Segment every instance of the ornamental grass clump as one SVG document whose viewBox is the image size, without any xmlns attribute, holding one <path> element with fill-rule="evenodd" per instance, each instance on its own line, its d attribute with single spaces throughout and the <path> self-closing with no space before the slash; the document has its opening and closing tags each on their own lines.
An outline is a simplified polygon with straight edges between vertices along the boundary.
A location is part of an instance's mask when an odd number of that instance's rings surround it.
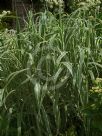
<svg viewBox="0 0 102 136">
<path fill-rule="evenodd" d="M 70 15 L 59 15 L 59 19 L 58 19 L 48 11 L 42 12 L 36 15 L 29 11 L 28 17 L 28 21 L 25 21 L 25 26 L 22 30 L 18 25 L 16 30 L 5 30 L 4 32 L 0 32 L 0 136 L 33 136 L 62 136 L 66 135 L 81 136 L 89 136 L 91 133 L 91 126 L 90 125 L 91 119 L 87 117 L 83 111 L 89 102 L 90 90 L 92 83 L 96 77 L 100 77 L 101 69 L 102 71 L 101 57 L 99 57 L 101 53 L 101 38 L 97 34 L 96 28 L 97 22 L 92 21 L 90 20 L 87 12 L 82 9 L 79 9 Z"/>
</svg>

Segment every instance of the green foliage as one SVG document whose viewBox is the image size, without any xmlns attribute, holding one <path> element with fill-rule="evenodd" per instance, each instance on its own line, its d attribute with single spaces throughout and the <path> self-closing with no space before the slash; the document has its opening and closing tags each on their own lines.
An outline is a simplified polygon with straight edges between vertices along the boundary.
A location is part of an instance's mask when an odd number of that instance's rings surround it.
<svg viewBox="0 0 102 136">
<path fill-rule="evenodd" d="M 95 136 L 99 136 L 100 132 L 94 135 L 93 131 L 91 131 L 92 125 L 91 125 L 85 112 L 83 111 L 89 103 L 90 95 L 90 91 L 92 81 L 97 77 L 101 76 L 102 67 L 100 54 L 102 50 L 101 43 L 101 36 L 98 35 L 96 28 L 97 22 L 96 18 L 98 14 L 91 13 L 94 19 L 90 19 L 91 14 L 87 10 L 86 8 L 80 8 L 74 12 L 70 15 L 59 15 L 59 19 L 55 19 L 57 18 L 49 12 L 40 13 L 35 15 L 31 12 L 29 12 L 28 17 L 28 21 L 25 21 L 25 26 L 22 30 L 19 25 L 16 30 L 7 30 L 0 32 L 0 88 L 1 86 L 0 95 L 0 135 L 3 136 L 46 136 L 88 136 L 89 134 Z"/>
<path fill-rule="evenodd" d="M 10 16 L 11 16 L 11 12 L 9 11 L 2 11 L 2 13 L 0 13 L 0 30 L 2 30 L 8 27 L 7 19 L 8 21 Z"/>
<path fill-rule="evenodd" d="M 102 132 L 102 127 L 101 129 L 102 123 L 102 114 L 101 116 L 102 110 L 102 78 L 96 78 L 95 82 L 94 80 L 94 85 L 90 91 L 89 103 L 88 104 L 85 110 L 84 111 L 90 123 L 90 127 L 91 133 L 90 131 L 89 135 L 93 134 L 91 135 L 96 135 L 101 136 Z"/>
<path fill-rule="evenodd" d="M 46 4 L 47 7 L 53 10 L 53 11 L 58 13 L 59 12 L 63 12 L 64 6 L 64 1 L 62 0 L 45 0 Z"/>
<path fill-rule="evenodd" d="M 100 7 L 102 3 L 101 0 L 37 0 L 39 1 L 31 0 L 35 3 L 36 2 L 41 5 L 41 4 L 45 7 L 51 11 L 56 12 L 54 13 L 62 12 L 66 11 L 65 12 L 71 13 L 77 9 L 81 7 L 84 7 L 89 9 L 92 10 L 92 9 L 95 10 L 95 8 Z"/>
</svg>

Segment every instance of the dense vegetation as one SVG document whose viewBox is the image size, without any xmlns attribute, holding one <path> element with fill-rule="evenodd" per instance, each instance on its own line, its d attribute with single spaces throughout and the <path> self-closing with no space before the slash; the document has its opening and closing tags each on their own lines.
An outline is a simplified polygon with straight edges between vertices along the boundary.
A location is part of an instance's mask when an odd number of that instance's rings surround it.
<svg viewBox="0 0 102 136">
<path fill-rule="evenodd" d="M 18 20 L 16 30 L 1 29 L 0 32 L 0 136 L 69 136 L 102 136 L 102 65 L 102 16 L 100 11 L 100 7 L 96 5 L 86 5 L 82 5 L 84 6 L 79 8 L 70 14 L 67 14 L 62 12 L 58 12 L 58 14 L 53 14 L 46 10 L 43 12 L 34 14 L 30 10 L 28 14 L 28 19 L 25 23 L 25 27 L 21 29 Z M 0 17 L 1 26 L 2 24 L 2 18 L 9 13 L 4 12 Z"/>
</svg>

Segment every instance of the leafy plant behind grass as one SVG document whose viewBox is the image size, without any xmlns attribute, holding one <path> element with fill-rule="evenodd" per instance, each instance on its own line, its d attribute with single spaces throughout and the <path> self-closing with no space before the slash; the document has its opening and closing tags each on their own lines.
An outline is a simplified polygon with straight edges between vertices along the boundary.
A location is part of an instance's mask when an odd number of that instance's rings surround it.
<svg viewBox="0 0 102 136">
<path fill-rule="evenodd" d="M 0 108 L 1 112 L 0 117 L 1 122 L 0 127 L 1 136 L 17 136 L 30 136 L 34 135 L 41 136 L 55 136 L 59 135 L 80 136 L 88 136 L 90 129 L 88 119 L 84 115 L 83 109 L 85 108 L 89 101 L 89 90 L 91 86 L 91 82 L 97 77 L 100 76 L 99 69 L 102 69 L 101 61 L 101 57 L 99 57 L 101 53 L 100 39 L 97 35 L 95 28 L 96 22 L 94 21 L 92 22 L 88 15 L 87 11 L 81 10 L 83 9 L 79 9 L 70 15 L 71 16 L 65 15 L 66 16 L 59 15 L 59 19 L 56 19 L 56 17 L 47 11 L 38 15 L 34 15 L 29 11 L 28 20 L 26 23 L 25 27 L 22 31 L 18 26 L 17 31 L 13 30 L 1 32 L 0 33 L 0 85 L 2 89 L 3 96 L 2 99 L 2 103 Z"/>
</svg>

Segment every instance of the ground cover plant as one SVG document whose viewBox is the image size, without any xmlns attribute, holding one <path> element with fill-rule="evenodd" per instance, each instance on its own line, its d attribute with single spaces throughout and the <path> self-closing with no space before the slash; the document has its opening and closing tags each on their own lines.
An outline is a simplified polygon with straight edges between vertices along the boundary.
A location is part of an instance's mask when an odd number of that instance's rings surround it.
<svg viewBox="0 0 102 136">
<path fill-rule="evenodd" d="M 102 95 L 100 90 L 102 89 L 101 81 L 102 71 L 102 39 L 101 30 L 102 22 L 100 18 L 100 14 L 97 10 L 91 13 L 89 12 L 88 8 L 84 7 L 77 10 L 70 15 L 64 14 L 60 14 L 56 16 L 51 13 L 47 11 L 39 13 L 34 15 L 31 11 L 28 14 L 28 20 L 25 20 L 25 25 L 24 29 L 20 28 L 19 21 L 16 30 L 10 30 L 0 31 L 0 136 L 69 136 L 101 136 L 102 132 L 101 126 L 102 122 L 101 108 L 102 104 Z M 93 87 L 98 87 L 99 92 L 94 90 L 97 90 Z M 90 115 L 94 112 L 93 116 Z"/>
</svg>

